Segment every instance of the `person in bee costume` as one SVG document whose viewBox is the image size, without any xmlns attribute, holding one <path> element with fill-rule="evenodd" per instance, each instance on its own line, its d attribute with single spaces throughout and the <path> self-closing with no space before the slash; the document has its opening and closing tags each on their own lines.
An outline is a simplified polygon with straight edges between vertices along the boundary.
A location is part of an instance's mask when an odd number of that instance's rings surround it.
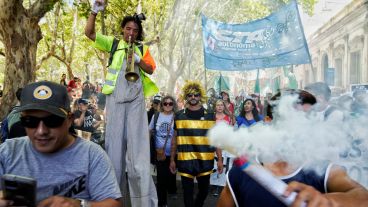
<svg viewBox="0 0 368 207">
<path fill-rule="evenodd" d="M 145 109 L 145 97 L 154 95 L 158 92 L 157 88 L 153 82 L 148 78 L 147 74 L 152 74 L 156 66 L 147 46 L 140 43 L 143 39 L 143 35 L 142 20 L 146 20 L 143 14 L 136 14 L 132 16 L 125 16 L 121 24 L 122 34 L 123 38 L 117 41 L 115 37 L 100 34 L 95 32 L 95 22 L 98 12 L 104 10 L 106 3 L 102 0 L 95 0 L 93 7 L 85 28 L 85 35 L 93 41 L 93 46 L 98 49 L 107 52 L 113 53 L 112 59 L 108 69 L 102 91 L 106 96 L 106 124 L 105 147 L 108 154 L 113 164 L 124 199 L 127 195 L 127 185 L 129 189 L 130 200 L 133 207 L 156 207 L 158 203 L 156 189 L 150 171 L 150 158 L 149 137 L 147 121 L 147 113 Z M 126 176 L 128 181 L 128 185 L 126 181 Z"/>
<path fill-rule="evenodd" d="M 208 194 L 210 181 L 210 175 L 213 171 L 214 160 L 216 152 L 218 158 L 217 167 L 219 173 L 222 173 L 223 168 L 221 150 L 213 147 L 209 145 L 209 141 L 206 136 L 207 130 L 215 124 L 215 114 L 207 111 L 202 105 L 206 100 L 205 93 L 200 83 L 188 81 L 182 90 L 182 98 L 186 100 L 185 109 L 178 112 L 175 116 L 175 137 L 172 141 L 170 169 L 173 174 L 178 168 L 178 173 L 181 177 L 184 194 L 184 203 L 186 207 L 202 207 Z M 195 177 L 198 183 L 198 193 L 194 200 L 193 196 L 194 181 Z M 176 156 L 178 160 L 174 160 Z"/>
</svg>

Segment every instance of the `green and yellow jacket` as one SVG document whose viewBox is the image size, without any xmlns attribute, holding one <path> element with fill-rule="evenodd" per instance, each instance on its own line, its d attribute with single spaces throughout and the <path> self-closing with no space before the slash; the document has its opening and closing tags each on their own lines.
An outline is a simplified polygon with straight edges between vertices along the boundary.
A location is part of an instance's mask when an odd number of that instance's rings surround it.
<svg viewBox="0 0 368 207">
<path fill-rule="evenodd" d="M 116 51 L 114 54 L 112 62 L 108 69 L 105 80 L 105 82 L 102 89 L 102 93 L 107 95 L 112 94 L 115 88 L 117 79 L 118 79 L 118 75 L 122 67 L 123 63 L 125 59 L 125 49 L 128 48 L 128 44 L 124 40 L 120 40 Z M 114 37 L 110 36 L 103 35 L 100 33 L 96 33 L 96 38 L 93 46 L 98 49 L 106 52 L 110 52 L 112 48 Z M 143 92 L 145 97 L 149 97 L 155 94 L 159 91 L 156 85 L 148 76 L 143 70 L 140 70 L 140 75 L 142 82 L 143 88 Z M 150 53 L 147 45 L 143 45 L 143 55 L 137 45 L 134 49 L 136 54 L 138 54 L 145 63 L 151 65 L 155 70 L 156 66 L 155 63 Z"/>
</svg>

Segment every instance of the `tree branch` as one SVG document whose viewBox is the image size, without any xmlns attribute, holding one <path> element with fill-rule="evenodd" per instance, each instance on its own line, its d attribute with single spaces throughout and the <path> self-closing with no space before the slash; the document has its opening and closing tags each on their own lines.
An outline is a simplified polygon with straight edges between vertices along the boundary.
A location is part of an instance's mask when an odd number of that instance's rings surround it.
<svg viewBox="0 0 368 207">
<path fill-rule="evenodd" d="M 48 59 L 52 56 L 53 56 L 53 51 L 50 51 L 43 56 L 41 58 L 36 66 L 36 71 L 41 67 L 42 63 Z"/>
<path fill-rule="evenodd" d="M 29 14 L 33 17 L 38 18 L 36 19 L 41 19 L 47 12 L 53 9 L 54 5 L 56 2 L 60 2 L 60 0 L 38 0 L 34 3 L 33 3 L 29 9 Z"/>
</svg>

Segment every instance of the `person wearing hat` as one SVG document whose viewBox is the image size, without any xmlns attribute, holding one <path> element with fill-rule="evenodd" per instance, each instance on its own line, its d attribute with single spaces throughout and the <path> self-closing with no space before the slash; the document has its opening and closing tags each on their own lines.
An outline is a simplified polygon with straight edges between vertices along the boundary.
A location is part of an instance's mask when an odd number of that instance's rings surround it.
<svg viewBox="0 0 368 207">
<path fill-rule="evenodd" d="M 91 105 L 87 99 L 80 98 L 77 102 L 78 104 L 78 110 L 74 111 L 73 116 L 74 114 L 74 123 L 75 127 L 80 133 L 83 138 L 90 139 L 92 134 L 99 127 L 102 122 L 99 116 L 95 112 L 93 105 Z"/>
<path fill-rule="evenodd" d="M 36 202 L 37 206 L 70 206 L 74 207 L 87 206 L 106 206 L 117 207 L 121 206 L 119 200 L 122 196 L 119 187 L 111 162 L 106 154 L 101 147 L 94 143 L 76 136 L 72 127 L 73 119 L 66 87 L 59 84 L 47 81 L 32 83 L 24 87 L 21 96 L 20 106 L 18 110 L 21 114 L 21 123 L 25 128 L 27 136 L 8 140 L 0 146 L 0 175 L 9 174 L 32 178 L 37 181 L 36 194 Z M 0 206 L 10 206 L 12 202 L 4 199 L 0 197 Z M 0 190 L 4 190 L 1 185 Z"/>
<path fill-rule="evenodd" d="M 150 97 L 158 92 L 158 86 L 148 77 L 155 71 L 156 67 L 155 61 L 151 55 L 148 45 L 142 44 L 144 38 L 143 21 L 145 17 L 142 13 L 125 16 L 120 25 L 120 29 L 122 36 L 119 40 L 112 36 L 103 35 L 95 30 L 95 26 L 96 18 L 99 12 L 104 10 L 107 4 L 107 0 L 94 0 L 91 13 L 88 18 L 85 30 L 85 34 L 89 39 L 93 41 L 93 47 L 101 51 L 113 53 L 106 76 L 102 91 L 106 96 L 106 120 L 105 143 L 106 150 L 113 164 L 124 197 L 130 196 L 130 202 L 132 207 L 156 207 L 158 202 L 156 189 L 151 174 L 149 142 L 149 133 L 145 97 Z M 127 69 L 134 75 L 130 79 Z"/>
<path fill-rule="evenodd" d="M 155 113 L 159 111 L 159 107 L 161 102 L 161 96 L 159 95 L 155 95 L 153 98 L 150 109 L 149 110 L 147 113 L 148 120 L 148 124 L 150 123 L 152 118 Z"/>
<path fill-rule="evenodd" d="M 182 90 L 182 97 L 186 100 L 185 109 L 179 111 L 175 116 L 175 123 L 174 127 L 175 131 L 171 146 L 170 167 L 170 171 L 175 174 L 177 166 L 178 170 L 178 174 L 180 175 L 184 194 L 184 203 L 185 207 L 202 207 L 209 191 L 210 180 L 210 176 L 213 171 L 215 154 L 215 150 L 218 160 L 217 165 L 217 169 L 220 175 L 223 169 L 222 156 L 221 150 L 213 147 L 209 145 L 209 141 L 206 135 L 208 129 L 212 127 L 215 123 L 215 117 L 214 113 L 208 112 L 202 105 L 206 100 L 204 89 L 199 82 L 188 81 Z M 198 192 L 195 199 L 193 199 L 194 179 L 196 179 L 198 183 Z M 174 158 L 177 157 L 177 162 Z"/>
</svg>

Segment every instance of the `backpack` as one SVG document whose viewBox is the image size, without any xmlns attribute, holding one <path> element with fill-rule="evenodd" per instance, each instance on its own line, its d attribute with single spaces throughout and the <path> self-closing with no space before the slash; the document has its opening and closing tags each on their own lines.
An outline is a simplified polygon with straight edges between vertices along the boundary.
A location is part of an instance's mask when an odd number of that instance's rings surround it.
<svg viewBox="0 0 368 207">
<path fill-rule="evenodd" d="M 155 164 L 157 160 L 156 157 L 156 151 L 155 142 L 156 130 L 156 126 L 158 118 L 160 113 L 159 112 L 155 112 L 154 115 L 153 125 L 154 127 L 152 130 L 152 131 L 150 139 L 150 160 L 151 164 Z"/>
<path fill-rule="evenodd" d="M 118 46 L 120 40 L 116 38 L 114 38 L 112 46 L 110 53 L 109 59 L 107 67 L 109 67 L 111 65 L 113 58 L 115 52 L 119 50 L 123 50 L 122 49 L 118 49 L 117 50 Z M 143 57 L 143 45 L 141 44 L 139 45 L 138 46 L 138 47 Z"/>
</svg>

